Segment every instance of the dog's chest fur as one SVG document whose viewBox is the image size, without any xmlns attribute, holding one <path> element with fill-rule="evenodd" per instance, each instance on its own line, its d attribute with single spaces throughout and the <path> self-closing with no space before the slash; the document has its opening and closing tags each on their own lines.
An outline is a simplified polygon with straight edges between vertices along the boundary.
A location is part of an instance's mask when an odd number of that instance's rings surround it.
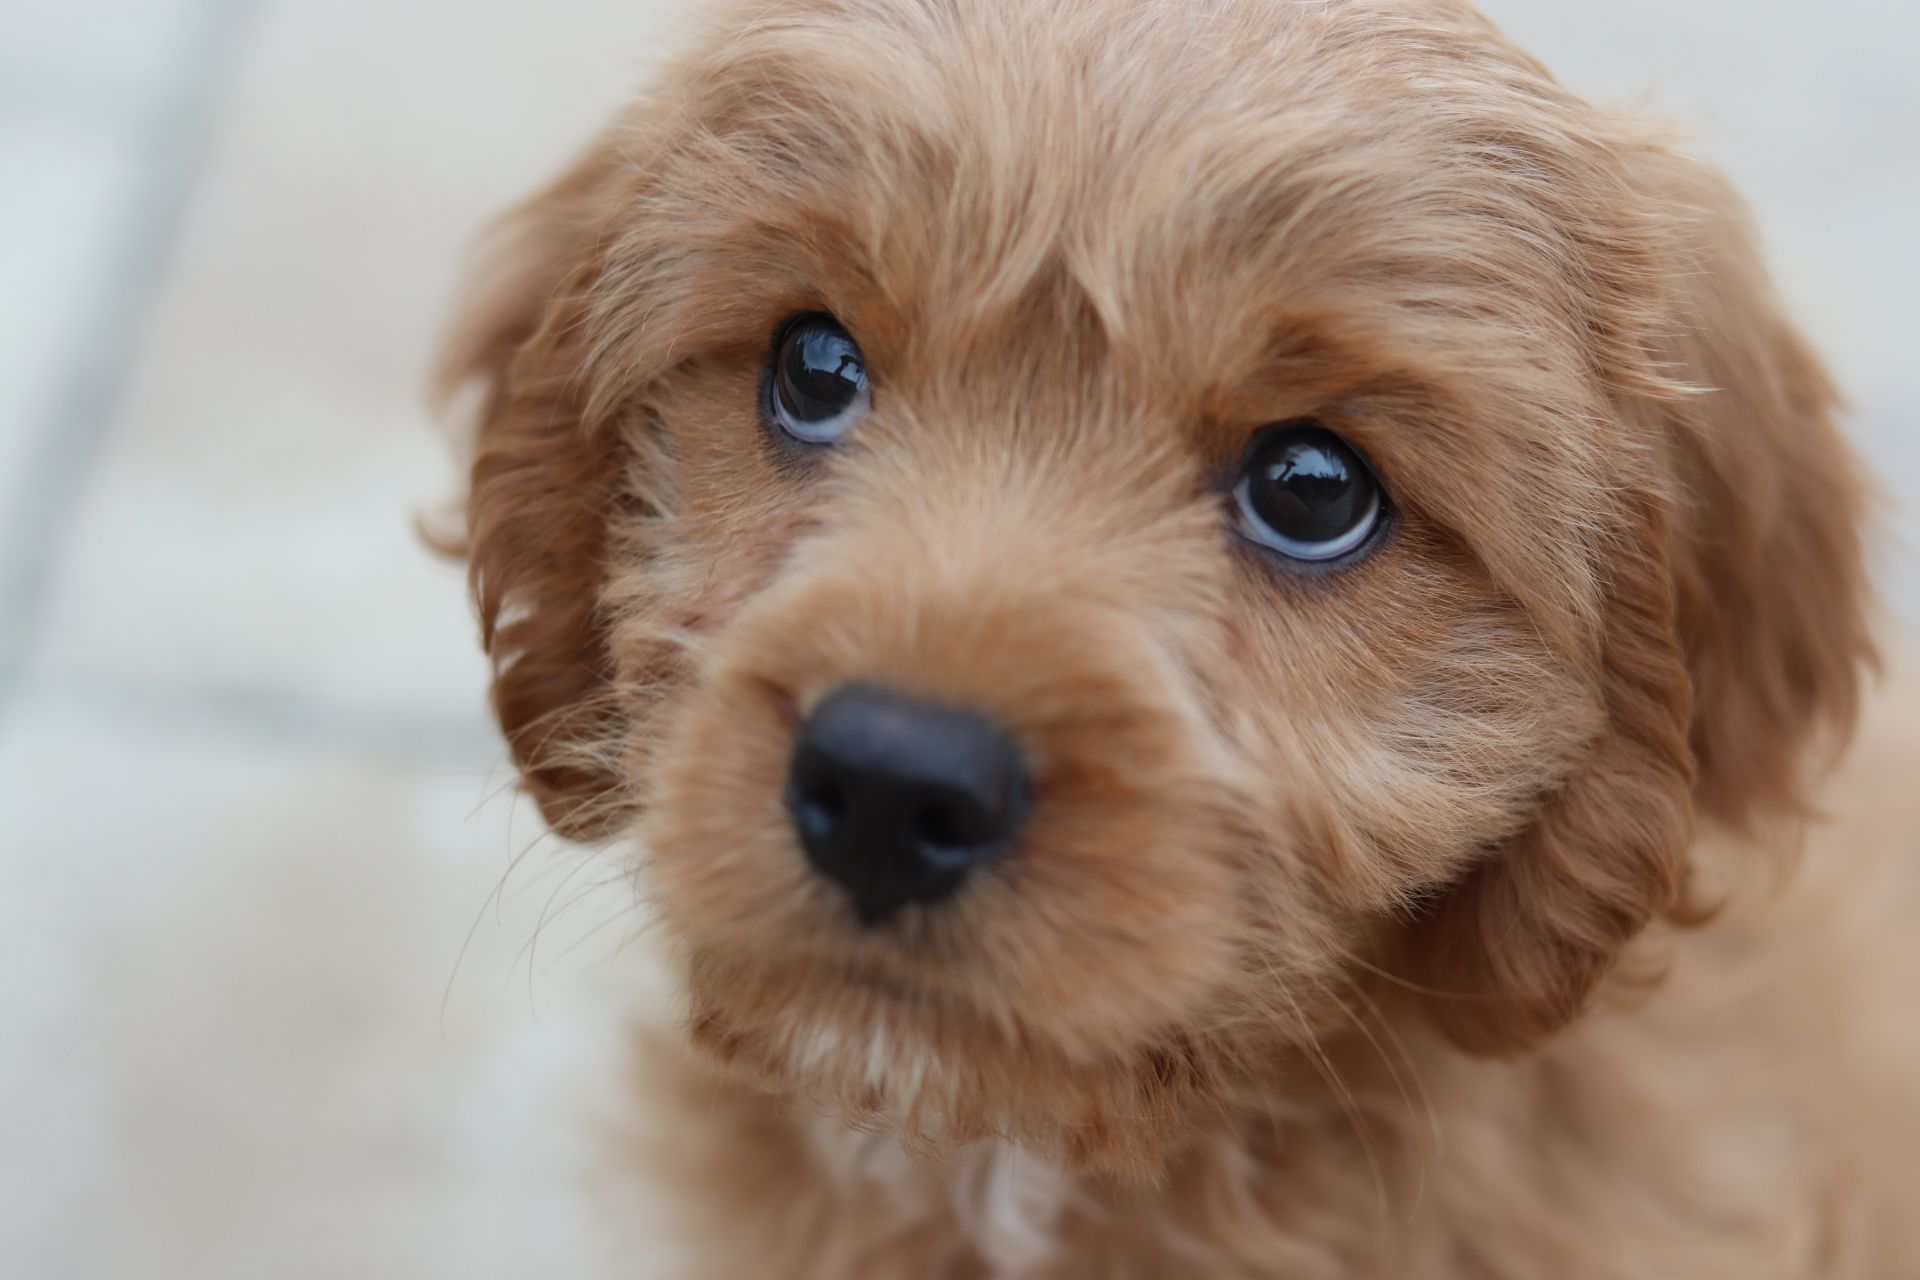
<svg viewBox="0 0 1920 1280">
<path fill-rule="evenodd" d="M 1250 1120 L 1195 1145 L 1157 1185 L 1079 1179 L 1006 1142 L 977 1143 L 934 1159 L 907 1151 L 896 1138 L 761 1097 L 741 1098 L 733 1127 L 705 1133 L 727 1145 L 733 1168 L 757 1163 L 766 1177 L 704 1206 L 729 1225 L 705 1233 L 725 1254 L 701 1274 L 731 1275 L 744 1257 L 783 1259 L 768 1275 L 799 1280 L 953 1277 L 975 1280 L 1156 1280 L 1161 1277 L 1443 1280 L 1606 1280 L 1874 1276 L 1851 1260 L 1849 1209 L 1824 1194 L 1831 1172 L 1798 1109 L 1773 1103 L 1738 1077 L 1732 1054 L 1762 1051 L 1752 1044 L 1729 1046 L 1730 1056 L 1643 1087 L 1626 1064 L 1666 1034 L 1660 1026 L 1632 1018 L 1613 1020 L 1564 1053 L 1515 1067 L 1415 1058 L 1425 1102 L 1363 1091 L 1353 1102 L 1361 1120 L 1341 1108 Z"/>
</svg>

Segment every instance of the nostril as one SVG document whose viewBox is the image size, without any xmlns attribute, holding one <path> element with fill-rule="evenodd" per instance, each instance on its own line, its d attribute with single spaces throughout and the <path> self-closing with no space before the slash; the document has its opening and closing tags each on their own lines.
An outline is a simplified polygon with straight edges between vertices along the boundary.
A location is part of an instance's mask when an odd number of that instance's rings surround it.
<svg viewBox="0 0 1920 1280">
<path fill-rule="evenodd" d="M 979 822 L 977 808 L 951 799 L 940 799 L 923 804 L 913 816 L 913 832 L 919 841 L 939 849 L 955 849 L 980 843 L 981 837 L 975 834 L 983 824 Z"/>
<path fill-rule="evenodd" d="M 926 798 L 916 807 L 911 820 L 911 830 L 915 840 L 939 851 L 976 851 L 999 843 L 1008 837 L 1013 825 L 1011 805 L 985 796 L 960 793 L 941 793 Z"/>
<path fill-rule="evenodd" d="M 831 818 L 844 817 L 847 807 L 847 796 L 841 784 L 832 776 L 819 778 L 803 790 L 804 799 L 810 804 L 818 808 Z"/>
<path fill-rule="evenodd" d="M 823 839 L 831 835 L 846 817 L 848 805 L 845 791 L 831 777 L 817 779 L 808 785 L 796 786 L 794 790 L 793 807 L 803 835 L 813 839 Z"/>
</svg>

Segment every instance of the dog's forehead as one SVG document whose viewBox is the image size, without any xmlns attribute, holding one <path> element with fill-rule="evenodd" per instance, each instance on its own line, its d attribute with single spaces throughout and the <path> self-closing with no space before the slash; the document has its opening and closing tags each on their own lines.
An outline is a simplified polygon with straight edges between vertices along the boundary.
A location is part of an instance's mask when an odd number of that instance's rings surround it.
<svg viewBox="0 0 1920 1280">
<path fill-rule="evenodd" d="M 1021 306 L 1049 321 L 1064 291 L 1112 337 L 1184 381 L 1236 378 L 1265 361 L 1274 333 L 1305 312 L 1340 312 L 1378 330 L 1369 308 L 1457 307 L 1447 288 L 1502 272 L 1516 308 L 1529 283 L 1568 274 L 1549 261 L 1566 235 L 1534 197 L 1542 177 L 1581 161 L 1559 153 L 1559 100 L 1546 78 L 1463 4 L 1424 3 L 1067 3 L 1033 0 L 958 5 L 922 0 L 762 3 L 693 69 L 672 114 L 684 125 L 677 151 L 703 186 L 704 213 L 728 212 L 785 245 L 824 288 L 856 295 L 880 328 L 919 338 L 930 356 L 959 353 Z"/>
</svg>

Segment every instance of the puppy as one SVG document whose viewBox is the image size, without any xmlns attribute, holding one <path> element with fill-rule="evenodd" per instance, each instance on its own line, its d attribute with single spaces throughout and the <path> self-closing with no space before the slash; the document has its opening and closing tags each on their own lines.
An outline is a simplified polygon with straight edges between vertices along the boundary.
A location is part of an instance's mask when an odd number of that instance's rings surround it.
<svg viewBox="0 0 1920 1280">
<path fill-rule="evenodd" d="M 1652 128 L 1587 106 L 1457 0 L 762 0 L 736 5 L 511 228 L 449 363 L 454 381 L 481 384 L 465 542 L 500 719 L 527 788 L 560 835 L 630 850 L 679 975 L 689 1059 L 649 1049 L 648 1105 L 686 1130 L 648 1160 L 689 1202 L 690 1277 L 1887 1277 L 1920 1275 L 1912 936 L 1913 761 L 1877 751 L 1840 788 L 1794 886 L 1820 770 L 1851 731 L 1869 649 L 1858 468 L 1833 426 L 1835 391 L 1767 285 L 1735 198 Z"/>
</svg>

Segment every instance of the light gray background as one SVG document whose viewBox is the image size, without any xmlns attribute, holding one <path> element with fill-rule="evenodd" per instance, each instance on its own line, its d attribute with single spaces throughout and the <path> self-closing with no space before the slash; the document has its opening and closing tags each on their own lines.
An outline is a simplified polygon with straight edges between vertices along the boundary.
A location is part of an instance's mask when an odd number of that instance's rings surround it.
<svg viewBox="0 0 1920 1280">
<path fill-rule="evenodd" d="M 603 864 L 539 844 L 490 899 L 538 824 L 514 804 L 480 708 L 483 677 L 457 575 L 417 549 L 408 515 L 453 487 L 419 390 L 471 234 L 486 216 L 554 170 L 641 72 L 669 7 L 625 0 L 10 0 L 0 7 L 0 1276 L 590 1277 L 608 1273 L 594 1136 L 614 1122 L 631 904 Z M 1901 0 L 1495 0 L 1493 12 L 1578 88 L 1698 122 L 1700 149 L 1729 166 L 1758 207 L 1783 287 L 1854 396 L 1856 434 L 1895 499 L 1920 483 L 1920 384 L 1912 296 L 1920 284 L 1919 7 Z M 1920 564 L 1883 548 L 1883 577 L 1896 610 L 1920 613 Z"/>
</svg>

